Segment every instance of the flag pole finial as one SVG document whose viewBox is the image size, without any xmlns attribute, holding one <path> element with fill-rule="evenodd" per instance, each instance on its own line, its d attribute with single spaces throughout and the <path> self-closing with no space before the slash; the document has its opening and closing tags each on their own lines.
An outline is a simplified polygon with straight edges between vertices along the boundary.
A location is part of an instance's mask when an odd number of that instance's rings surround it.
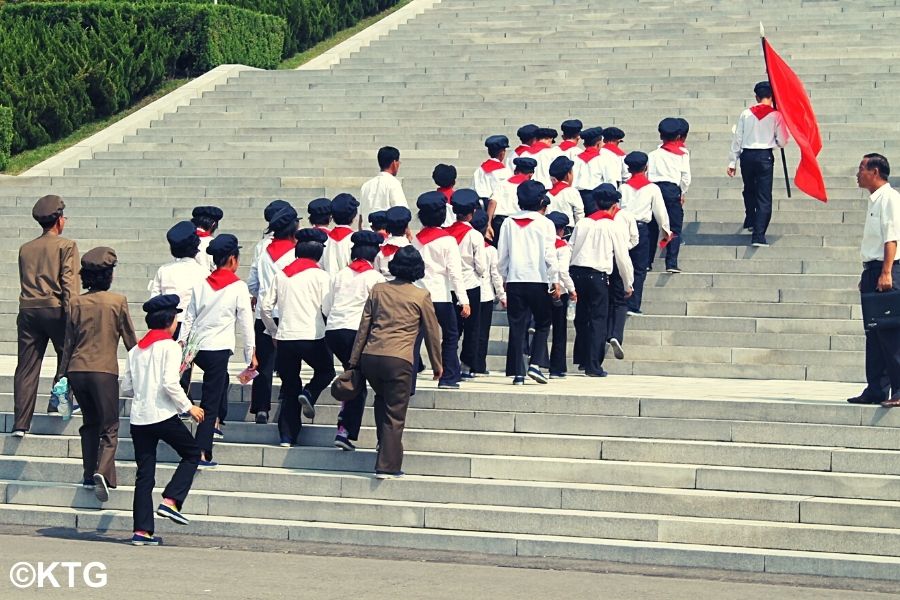
<svg viewBox="0 0 900 600">
<path fill-rule="evenodd" d="M 765 32 L 764 27 L 762 22 L 760 22 L 759 27 L 760 36 L 761 38 L 765 38 Z"/>
</svg>

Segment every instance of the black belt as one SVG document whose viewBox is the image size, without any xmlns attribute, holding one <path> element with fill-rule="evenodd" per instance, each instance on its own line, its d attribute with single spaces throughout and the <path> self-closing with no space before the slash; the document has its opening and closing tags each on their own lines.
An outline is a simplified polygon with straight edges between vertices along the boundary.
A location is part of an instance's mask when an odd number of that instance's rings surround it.
<svg viewBox="0 0 900 600">
<path fill-rule="evenodd" d="M 570 274 L 572 271 L 579 272 L 584 272 L 588 274 L 598 274 L 607 277 L 608 275 L 607 273 L 600 270 L 589 267 L 576 265 L 570 267 Z"/>
<path fill-rule="evenodd" d="M 749 153 L 769 153 L 769 154 L 773 153 L 773 148 L 759 149 L 743 148 L 741 151 L 742 154 Z"/>
<path fill-rule="evenodd" d="M 869 261 L 863 262 L 863 268 L 866 269 L 880 268 L 884 265 L 884 261 L 878 260 Z M 895 260 L 892 265 L 900 265 L 900 260 Z"/>
</svg>

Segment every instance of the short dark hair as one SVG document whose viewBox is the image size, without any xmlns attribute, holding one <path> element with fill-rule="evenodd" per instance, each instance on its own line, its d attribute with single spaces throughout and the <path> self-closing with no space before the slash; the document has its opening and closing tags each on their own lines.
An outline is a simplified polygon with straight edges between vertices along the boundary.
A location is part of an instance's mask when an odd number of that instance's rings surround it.
<svg viewBox="0 0 900 600">
<path fill-rule="evenodd" d="M 380 250 L 380 247 L 368 244 L 362 245 L 354 245 L 351 249 L 351 260 L 363 259 L 372 263 Z"/>
<path fill-rule="evenodd" d="M 492 146 L 488 147 L 488 151 L 489 157 L 493 158 L 497 158 L 501 153 L 506 151 L 508 149 L 505 147 L 500 147 Z"/>
<path fill-rule="evenodd" d="M 218 221 L 207 215 L 201 215 L 203 216 L 191 217 L 191 222 L 197 227 L 213 234 L 218 227 Z"/>
<path fill-rule="evenodd" d="M 145 323 L 149 329 L 167 329 L 174 321 L 178 314 L 176 309 L 168 309 L 149 313 L 145 315 Z"/>
<path fill-rule="evenodd" d="M 773 90 L 769 81 L 761 81 L 754 86 L 754 93 L 756 97 L 761 99 L 773 97 Z"/>
<path fill-rule="evenodd" d="M 352 225 L 354 220 L 358 217 L 358 209 L 354 209 L 351 213 L 334 213 L 332 216 L 333 220 L 336 225 Z"/>
<path fill-rule="evenodd" d="M 82 269 L 80 274 L 83 288 L 92 291 L 106 291 L 110 289 L 112 283 L 114 267 L 110 266 L 102 269 Z"/>
<path fill-rule="evenodd" d="M 170 252 L 173 257 L 177 259 L 184 258 L 195 258 L 199 251 L 199 245 L 200 241 L 197 237 L 195 243 L 188 245 L 170 246 Z"/>
<path fill-rule="evenodd" d="M 293 239 L 296 232 L 297 232 L 299 225 L 298 221 L 293 221 L 282 229 L 273 232 L 273 237 L 280 240 L 287 239 Z"/>
<path fill-rule="evenodd" d="M 872 170 L 877 169 L 881 178 L 888 180 L 890 173 L 890 166 L 887 158 L 880 154 L 876 153 L 870 153 L 863 156 L 865 157 L 867 170 Z"/>
<path fill-rule="evenodd" d="M 238 248 L 233 251 L 234 252 L 220 254 L 218 255 L 213 255 L 213 262 L 217 268 L 223 268 L 231 257 L 239 258 L 240 253 Z"/>
<path fill-rule="evenodd" d="M 43 217 L 37 220 L 42 229 L 47 230 L 51 228 L 56 225 L 59 220 L 64 214 L 63 210 L 59 210 L 51 215 Z"/>
<path fill-rule="evenodd" d="M 404 236 L 408 227 L 408 223 L 402 224 L 394 223 L 392 228 L 390 222 L 385 228 L 388 233 L 392 236 Z"/>
<path fill-rule="evenodd" d="M 614 196 L 609 196 L 601 194 L 595 194 L 594 197 L 597 206 L 599 210 L 607 210 L 619 202 Z"/>
<path fill-rule="evenodd" d="M 443 207 L 437 210 L 418 210 L 418 217 L 423 226 L 441 227 L 446 217 L 446 209 Z"/>
<path fill-rule="evenodd" d="M 418 260 L 393 260 L 389 263 L 388 267 L 390 274 L 394 276 L 396 280 L 406 281 L 411 283 L 424 278 L 425 274 L 424 262 L 419 254 Z"/>
<path fill-rule="evenodd" d="M 377 155 L 377 159 L 380 169 L 384 170 L 391 166 L 392 162 L 400 160 L 400 153 L 398 149 L 390 146 L 385 146 L 380 148 Z"/>
<path fill-rule="evenodd" d="M 331 222 L 332 218 L 330 212 L 329 214 L 319 215 L 310 215 L 308 218 L 310 224 L 313 225 L 326 226 Z"/>
<path fill-rule="evenodd" d="M 324 249 L 324 244 L 313 241 L 308 241 L 304 242 L 301 242 L 296 245 L 295 252 L 295 256 L 298 258 L 305 258 L 319 261 L 323 255 Z"/>
</svg>

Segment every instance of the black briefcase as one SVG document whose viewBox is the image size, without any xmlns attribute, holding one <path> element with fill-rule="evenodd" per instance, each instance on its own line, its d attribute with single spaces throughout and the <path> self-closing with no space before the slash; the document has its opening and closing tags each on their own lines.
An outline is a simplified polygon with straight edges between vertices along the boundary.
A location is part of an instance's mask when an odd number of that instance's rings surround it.
<svg viewBox="0 0 900 600">
<path fill-rule="evenodd" d="M 861 293 L 861 299 L 864 327 L 866 331 L 900 328 L 900 289 L 886 292 Z"/>
</svg>

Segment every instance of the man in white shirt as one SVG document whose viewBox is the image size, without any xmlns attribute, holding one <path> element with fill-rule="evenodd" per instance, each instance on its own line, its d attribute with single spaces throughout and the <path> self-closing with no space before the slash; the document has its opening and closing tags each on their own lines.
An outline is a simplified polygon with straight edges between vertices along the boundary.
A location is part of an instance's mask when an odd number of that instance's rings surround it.
<svg viewBox="0 0 900 600">
<path fill-rule="evenodd" d="M 561 154 L 574 161 L 583 150 L 579 147 L 580 135 L 584 125 L 581 120 L 574 119 L 563 121 L 560 127 L 562 133 L 563 141 L 559 144 L 558 149 Z"/>
<path fill-rule="evenodd" d="M 660 188 L 667 211 L 672 236 L 666 247 L 666 271 L 671 274 L 681 273 L 678 262 L 684 214 L 684 201 L 691 181 L 690 156 L 685 147 L 682 137 L 685 133 L 687 123 L 683 119 L 665 118 L 659 123 L 658 128 L 662 145 L 648 154 L 648 178 Z M 648 270 L 652 268 L 659 231 L 658 224 L 652 222 L 649 228 L 649 242 L 651 255 L 649 259 Z"/>
<path fill-rule="evenodd" d="M 867 204 L 866 218 L 861 247 L 863 270 L 858 287 L 861 295 L 900 290 L 900 265 L 898 259 L 897 247 L 900 240 L 900 194 L 889 185 L 890 166 L 887 159 L 879 154 L 872 153 L 864 156 L 858 168 L 857 181 L 859 187 L 867 190 L 870 194 Z M 865 365 L 867 386 L 859 396 L 847 400 L 854 404 L 881 404 L 886 407 L 900 407 L 900 328 L 866 328 Z"/>
<path fill-rule="evenodd" d="M 489 219 L 488 232 L 485 239 L 496 243 L 504 221 L 511 215 L 519 211 L 517 191 L 518 187 L 524 182 L 532 179 L 537 163 L 535 159 L 528 157 L 523 157 L 514 159 L 515 174 L 498 185 L 494 194 L 488 203 L 486 211 Z"/>
<path fill-rule="evenodd" d="M 548 189 L 552 186 L 552 182 L 549 172 L 549 167 L 555 158 L 561 155 L 561 151 L 554 144 L 558 134 L 557 130 L 550 128 L 539 128 L 536 134 L 536 140 L 529 152 L 529 156 L 538 162 L 533 179 L 540 182 Z"/>
<path fill-rule="evenodd" d="M 332 202 L 332 217 L 335 224 L 328 233 L 328 240 L 320 263 L 323 269 L 333 277 L 350 263 L 352 243 L 350 238 L 355 230 L 352 224 L 357 220 L 360 203 L 351 195 L 346 192 L 336 195 Z"/>
<path fill-rule="evenodd" d="M 388 236 L 382 245 L 373 262 L 374 267 L 388 280 L 393 280 L 393 276 L 389 270 L 389 265 L 396 251 L 410 244 L 411 233 L 409 229 L 409 225 L 412 216 L 410 211 L 405 207 L 393 207 L 386 212 L 386 221 L 385 225 Z"/>
<path fill-rule="evenodd" d="M 757 104 L 744 110 L 739 117 L 734 130 L 727 172 L 728 177 L 735 177 L 738 158 L 743 182 L 743 195 L 745 210 L 743 229 L 752 232 L 752 244 L 757 247 L 768 246 L 765 235 L 772 216 L 772 194 L 774 167 L 774 147 L 783 148 L 788 142 L 789 134 L 782 114 L 774 108 L 772 89 L 768 81 L 761 81 L 754 88 Z"/>
<path fill-rule="evenodd" d="M 200 238 L 200 242 L 199 251 L 196 257 L 197 262 L 208 269 L 208 273 L 215 270 L 215 266 L 206 250 L 212 240 L 221 220 L 224 216 L 223 212 L 220 208 L 213 206 L 197 206 L 192 211 L 192 215 L 191 222 L 195 225 L 197 234 Z"/>
<path fill-rule="evenodd" d="M 330 290 L 330 276 L 318 266 L 327 236 L 321 229 L 309 228 L 298 231 L 296 235 L 297 244 L 292 255 L 295 259 L 276 274 L 275 279 L 261 302 L 261 316 L 266 332 L 277 343 L 276 366 L 282 383 L 281 404 L 278 420 L 281 447 L 289 447 L 298 443 L 301 426 L 301 402 L 304 417 L 314 419 L 317 399 L 334 378 L 335 373 L 332 356 L 325 341 L 325 324 L 322 308 L 326 296 Z M 300 375 L 301 361 L 313 369 L 313 377 L 303 387 Z M 276 307 L 280 318 L 274 318 Z"/>
<path fill-rule="evenodd" d="M 400 166 L 400 153 L 397 148 L 386 146 L 379 149 L 377 156 L 379 167 L 382 172 L 362 185 L 360 196 L 360 201 L 363 217 L 376 210 L 386 210 L 393 206 L 408 206 L 401 184 L 397 178 Z"/>
<path fill-rule="evenodd" d="M 635 277 L 634 292 L 627 302 L 629 316 L 639 316 L 643 314 L 641 310 L 643 289 L 647 271 L 650 248 L 649 225 L 652 219 L 662 232 L 665 243 L 670 240 L 671 234 L 666 207 L 659 187 L 646 177 L 649 156 L 645 152 L 633 151 L 624 158 L 630 173 L 629 178 L 619 189 L 622 195 L 621 208 L 634 216 L 638 233 L 638 242 L 629 252 L 633 265 Z"/>
<path fill-rule="evenodd" d="M 515 171 L 514 160 L 517 158 L 528 156 L 532 146 L 536 140 L 536 134 L 539 128 L 536 124 L 528 124 L 521 127 L 516 131 L 521 144 L 511 151 L 507 152 L 505 158 L 507 168 L 511 171 Z"/>
<path fill-rule="evenodd" d="M 257 364 L 254 348 L 254 322 L 248 286 L 235 275 L 239 265 L 239 247 L 237 238 L 230 234 L 220 234 L 208 246 L 207 251 L 212 257 L 217 268 L 205 281 L 195 286 L 184 319 L 178 342 L 185 344 L 189 339 L 198 341 L 198 350 L 194 363 L 203 370 L 203 378 L 201 406 L 209 417 L 197 427 L 196 438 L 203 454 L 199 463 L 201 468 L 212 468 L 219 465 L 212 460 L 213 433 L 215 417 L 220 416 L 222 404 L 226 402 L 229 381 L 228 362 L 235 348 L 235 324 L 240 330 L 244 345 L 243 356 L 250 371 L 255 371 Z"/>
<path fill-rule="evenodd" d="M 572 225 L 585 216 L 584 205 L 580 194 L 572 185 L 574 175 L 573 173 L 574 161 L 563 155 L 556 158 L 549 167 L 549 172 L 553 182 L 553 187 L 548 191 L 551 203 L 548 208 L 548 212 L 560 212 L 565 214 Z"/>
<path fill-rule="evenodd" d="M 581 133 L 581 138 L 584 145 L 584 151 L 580 153 L 574 161 L 574 183 L 576 188 L 580 190 L 592 190 L 603 183 L 603 173 L 602 164 L 599 159 L 603 133 L 603 127 L 585 128 Z"/>
<path fill-rule="evenodd" d="M 526 375 L 538 383 L 545 384 L 549 382 L 538 366 L 547 362 L 547 344 L 552 316 L 552 299 L 558 299 L 561 294 L 556 247 L 556 232 L 554 224 L 538 211 L 549 205 L 546 189 L 540 182 L 528 180 L 516 188 L 520 212 L 511 215 L 500 231 L 498 247 L 500 273 L 506 283 L 509 336 L 507 351 L 506 374 L 513 377 L 513 385 L 524 385 Z M 531 317 L 533 317 L 535 333 L 532 339 L 530 359 L 527 368 L 524 361 L 526 335 Z"/>
<path fill-rule="evenodd" d="M 493 196 L 500 182 L 504 181 L 514 174 L 504 163 L 509 145 L 508 137 L 501 135 L 492 135 L 485 140 L 485 146 L 488 152 L 489 158 L 476 169 L 473 176 L 473 187 L 480 197 L 486 201 Z"/>
<path fill-rule="evenodd" d="M 572 253 L 570 271 L 578 296 L 575 319 L 576 334 L 574 360 L 590 377 L 604 377 L 608 374 L 602 367 L 608 335 L 609 278 L 616 264 L 621 275 L 626 298 L 631 294 L 633 283 L 633 270 L 629 256 L 626 239 L 619 224 L 615 223 L 614 216 L 608 212 L 618 199 L 618 192 L 609 184 L 603 184 L 593 193 L 598 210 L 580 221 L 576 226 L 570 238 Z"/>
<path fill-rule="evenodd" d="M 170 481 L 162 493 L 163 502 L 157 507 L 156 513 L 184 526 L 189 520 L 180 513 L 191 488 L 201 455 L 200 447 L 185 424 L 178 417 L 179 413 L 188 413 L 199 423 L 204 422 L 204 409 L 193 405 L 179 385 L 179 370 L 182 360 L 182 348 L 172 339 L 177 326 L 176 315 L 181 311 L 179 295 L 163 294 L 148 300 L 143 306 L 149 331 L 128 353 L 121 389 L 124 395 L 133 395 L 130 414 L 130 429 L 137 469 L 134 491 L 132 546 L 159 545 L 162 539 L 153 536 L 155 530 L 153 500 L 158 442 L 163 441 L 179 454 L 181 460 Z"/>
</svg>

